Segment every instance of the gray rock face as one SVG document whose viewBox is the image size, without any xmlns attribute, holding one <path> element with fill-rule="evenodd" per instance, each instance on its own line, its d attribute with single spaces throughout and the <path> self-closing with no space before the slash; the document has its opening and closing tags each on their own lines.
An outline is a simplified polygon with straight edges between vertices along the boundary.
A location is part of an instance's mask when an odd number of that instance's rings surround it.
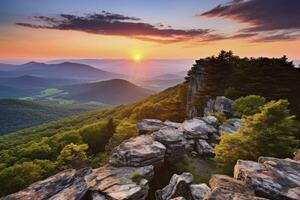
<svg viewBox="0 0 300 200">
<path fill-rule="evenodd" d="M 154 133 L 154 140 L 155 140 L 161 143 L 166 147 L 165 160 L 172 162 L 179 160 L 181 158 L 185 151 L 186 140 L 185 139 L 182 132 L 181 133 L 178 129 L 169 127 L 165 127 Z"/>
<path fill-rule="evenodd" d="M 208 139 L 209 135 L 210 135 L 217 132 L 216 128 L 208 124 L 202 120 L 197 118 L 192 118 L 194 119 L 186 120 L 184 121 L 183 126 L 183 131 L 186 136 L 186 138 L 199 139 Z"/>
<path fill-rule="evenodd" d="M 199 155 L 208 156 L 214 156 L 214 151 L 211 145 L 208 144 L 206 140 L 200 139 L 199 138 L 196 142 L 196 148 L 197 152 Z"/>
<path fill-rule="evenodd" d="M 164 122 L 164 126 L 165 125 L 169 127 L 177 128 L 177 129 L 181 127 L 183 125 L 180 123 L 178 123 L 167 120 L 167 121 Z"/>
<path fill-rule="evenodd" d="M 232 133 L 238 130 L 242 125 L 242 120 L 238 118 L 230 118 L 232 119 L 228 119 L 226 122 L 219 126 L 219 132 L 222 133 Z"/>
<path fill-rule="evenodd" d="M 192 196 L 194 200 L 201 200 L 210 192 L 210 188 L 205 184 L 193 184 L 189 186 L 191 187 L 190 188 Z"/>
<path fill-rule="evenodd" d="M 215 127 L 218 125 L 218 119 L 216 117 L 209 115 L 210 116 L 206 116 L 199 119 L 201 119 L 206 122 L 206 123 Z"/>
<path fill-rule="evenodd" d="M 187 200 L 183 197 L 175 197 L 177 198 L 173 198 L 170 200 Z"/>
<path fill-rule="evenodd" d="M 176 197 L 183 197 L 187 200 L 191 200 L 193 199 L 192 195 L 190 191 L 190 184 L 191 186 L 193 180 L 193 176 L 189 173 L 184 173 L 180 175 L 174 174 L 171 179 L 169 184 L 165 187 L 163 189 L 159 190 L 156 191 L 156 200 L 169 200 Z"/>
<path fill-rule="evenodd" d="M 73 170 L 67 170 L 57 174 L 42 181 L 36 182 L 25 189 L 16 193 L 4 197 L 3 200 L 39 200 L 43 199 L 56 200 L 62 200 L 66 199 L 71 200 L 82 200 L 86 199 L 101 200 L 115 199 L 122 200 L 141 200 L 145 199 L 148 193 L 148 182 L 153 176 L 153 166 L 148 166 L 140 168 L 127 167 L 117 168 L 109 166 L 105 166 L 100 168 L 92 170 L 91 168 L 88 168 L 77 171 Z M 132 173 L 139 173 L 141 178 L 141 182 L 137 183 L 132 181 Z"/>
<path fill-rule="evenodd" d="M 138 124 L 136 125 L 139 132 L 139 134 L 145 134 L 149 132 L 152 132 L 157 131 L 161 128 L 165 126 L 165 125 L 161 120 L 155 119 L 144 119 L 142 120 L 136 123 Z"/>
<path fill-rule="evenodd" d="M 235 166 L 234 173 L 234 177 L 245 182 L 247 184 L 252 188 L 253 188 L 257 196 L 268 198 L 275 200 L 296 200 L 300 199 L 300 162 L 294 160 L 288 159 L 279 159 L 266 157 L 262 157 L 259 159 L 259 163 L 251 161 L 247 161 L 239 160 Z"/>
<path fill-rule="evenodd" d="M 152 165 L 156 166 L 162 164 L 164 161 L 166 147 L 162 144 L 154 140 L 152 136 L 148 135 L 142 135 L 137 137 L 129 139 L 118 146 L 114 149 L 109 162 L 111 165 L 120 167 L 123 166 L 128 166 L 139 167 L 143 166 Z"/>
<path fill-rule="evenodd" d="M 217 112 L 221 112 L 230 117 L 232 116 L 232 100 L 223 96 L 219 96 L 215 98 L 217 99 L 210 99 L 207 103 L 207 104 L 204 110 L 204 115 L 206 116 L 211 114 L 212 113 Z"/>
<path fill-rule="evenodd" d="M 201 88 L 203 84 L 204 69 L 205 68 L 200 65 L 202 64 L 196 62 L 189 73 L 188 85 L 187 92 L 187 109 L 186 107 L 187 118 L 190 119 L 199 116 L 199 114 L 196 107 L 194 106 L 193 101 L 193 100 L 197 93 Z"/>
</svg>

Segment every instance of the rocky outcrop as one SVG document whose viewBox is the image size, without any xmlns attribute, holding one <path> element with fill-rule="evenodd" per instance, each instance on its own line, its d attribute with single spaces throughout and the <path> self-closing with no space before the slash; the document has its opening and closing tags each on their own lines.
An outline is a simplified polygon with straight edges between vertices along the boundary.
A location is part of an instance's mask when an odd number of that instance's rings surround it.
<svg viewBox="0 0 300 200">
<path fill-rule="evenodd" d="M 190 119 L 199 116 L 199 113 L 196 107 L 193 103 L 194 100 L 197 93 L 201 88 L 203 85 L 204 67 L 201 66 L 201 62 L 200 60 L 196 61 L 196 62 L 188 73 L 188 77 L 186 77 L 188 83 L 187 92 L 187 101 L 186 110 L 187 118 Z"/>
<path fill-rule="evenodd" d="M 196 200 L 201 199 L 210 191 L 209 187 L 205 184 L 192 184 L 193 180 L 193 178 L 192 174 L 188 173 L 183 173 L 180 175 L 174 174 L 171 179 L 168 185 L 162 189 L 156 191 L 156 200 L 169 200 L 178 197 L 183 198 L 187 200 Z"/>
<path fill-rule="evenodd" d="M 154 166 L 161 165 L 164 161 L 165 156 L 166 148 L 162 143 L 155 141 L 152 135 L 143 135 L 130 139 L 124 142 L 114 149 L 109 162 L 111 165 L 119 167 L 126 166 L 132 166 L 137 167 L 141 166 L 154 165 Z"/>
<path fill-rule="evenodd" d="M 212 156 L 216 155 L 214 153 L 213 147 L 210 144 L 209 145 L 207 141 L 202 139 L 198 139 L 196 142 L 196 150 L 198 154 L 198 155 L 205 156 Z"/>
<path fill-rule="evenodd" d="M 178 129 L 170 127 L 165 127 L 154 133 L 154 139 L 159 142 L 163 144 L 166 147 L 165 160 L 172 162 L 179 160 L 185 152 L 185 149 L 186 141 L 183 135 L 183 133 L 178 130 Z"/>
<path fill-rule="evenodd" d="M 183 126 L 183 131 L 187 138 L 194 139 L 208 139 L 211 134 L 216 133 L 217 133 L 217 131 L 215 127 L 207 123 L 203 120 L 198 118 L 192 118 L 194 119 L 186 120 L 184 121 Z"/>
<path fill-rule="evenodd" d="M 284 199 L 285 200 L 293 200 L 300 199 L 300 162 L 295 160 L 287 159 L 281 159 L 266 157 L 260 157 L 259 162 L 247 161 L 239 160 L 235 166 L 234 173 L 235 178 L 243 181 L 253 189 L 257 195 L 263 197 L 278 200 Z"/>
<path fill-rule="evenodd" d="M 227 98 L 224 96 L 219 96 L 214 99 L 210 99 L 207 103 L 205 108 L 204 109 L 204 115 L 206 116 L 212 114 L 210 113 L 220 112 L 225 114 L 226 116 L 231 117 L 232 117 L 232 103 L 233 101 L 231 99 Z"/>
<path fill-rule="evenodd" d="M 26 189 L 2 198 L 4 200 L 29 200 L 27 199 L 36 200 L 44 199 L 59 200 L 65 199 L 72 200 L 82 200 L 86 199 L 97 200 L 115 199 L 122 200 L 140 200 L 145 199 L 148 193 L 148 181 L 153 177 L 153 167 L 149 166 L 138 168 L 129 167 L 115 168 L 108 165 L 97 169 L 86 168 L 78 171 L 74 170 L 67 170 L 57 174 L 42 181 L 37 182 L 31 185 Z M 132 173 L 138 173 L 140 177 L 140 181 L 138 183 L 133 181 L 132 178 Z"/>
</svg>

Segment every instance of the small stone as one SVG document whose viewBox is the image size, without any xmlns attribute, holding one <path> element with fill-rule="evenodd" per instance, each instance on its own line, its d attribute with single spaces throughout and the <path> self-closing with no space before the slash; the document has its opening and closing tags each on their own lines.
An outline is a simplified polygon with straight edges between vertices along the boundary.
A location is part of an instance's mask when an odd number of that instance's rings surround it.
<svg viewBox="0 0 300 200">
<path fill-rule="evenodd" d="M 191 193 L 192 195 L 194 200 L 201 200 L 210 192 L 210 188 L 205 184 L 193 184 L 191 185 L 190 186 Z"/>
</svg>

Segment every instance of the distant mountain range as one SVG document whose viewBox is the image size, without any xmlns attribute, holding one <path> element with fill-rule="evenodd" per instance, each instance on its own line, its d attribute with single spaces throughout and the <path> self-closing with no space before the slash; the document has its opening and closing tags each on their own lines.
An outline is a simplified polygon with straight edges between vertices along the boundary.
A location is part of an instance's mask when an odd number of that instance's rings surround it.
<svg viewBox="0 0 300 200">
<path fill-rule="evenodd" d="M 186 71 L 191 67 L 194 62 L 194 59 L 147 59 L 140 62 L 135 62 L 131 60 L 121 59 L 65 59 L 61 60 L 53 60 L 46 63 L 54 64 L 64 62 L 73 62 L 77 63 L 86 64 L 102 70 L 121 74 L 126 75 L 126 79 L 132 81 L 139 81 L 152 78 L 158 76 L 165 74 L 181 74 L 181 72 Z"/>
<path fill-rule="evenodd" d="M 43 77 L 52 78 L 76 79 L 91 81 L 89 80 L 106 80 L 114 78 L 119 78 L 123 76 L 120 74 L 108 72 L 103 70 L 97 69 L 88 65 L 69 62 L 65 62 L 57 64 L 50 64 L 34 62 L 29 62 L 29 63 L 18 65 L 0 64 L 0 77 L 14 77 L 27 75 Z"/>
<path fill-rule="evenodd" d="M 152 91 L 145 89 L 134 84 L 128 81 L 120 79 L 113 79 L 111 80 L 92 83 L 79 84 L 62 87 L 58 88 L 62 90 L 67 93 L 59 97 L 63 98 L 70 99 L 81 101 L 94 101 L 101 102 L 105 104 L 115 105 L 118 104 L 130 103 L 141 99 L 148 96 L 153 93 Z"/>
</svg>

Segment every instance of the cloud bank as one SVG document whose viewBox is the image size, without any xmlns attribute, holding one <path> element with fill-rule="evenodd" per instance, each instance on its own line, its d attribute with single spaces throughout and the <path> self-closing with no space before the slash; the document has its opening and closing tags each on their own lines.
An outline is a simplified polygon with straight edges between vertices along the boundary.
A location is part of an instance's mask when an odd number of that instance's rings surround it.
<svg viewBox="0 0 300 200">
<path fill-rule="evenodd" d="M 123 36 L 151 42 L 168 43 L 180 42 L 190 40 L 196 37 L 200 37 L 207 38 L 213 30 L 207 29 L 176 29 L 159 23 L 155 25 L 143 22 L 140 18 L 126 16 L 102 11 L 101 13 L 97 13 L 81 16 L 66 14 L 62 14 L 53 17 L 43 16 L 36 16 L 32 17 L 32 21 L 28 23 L 21 22 L 15 23 L 20 26 L 38 29 L 72 30 L 101 35 Z"/>
</svg>

